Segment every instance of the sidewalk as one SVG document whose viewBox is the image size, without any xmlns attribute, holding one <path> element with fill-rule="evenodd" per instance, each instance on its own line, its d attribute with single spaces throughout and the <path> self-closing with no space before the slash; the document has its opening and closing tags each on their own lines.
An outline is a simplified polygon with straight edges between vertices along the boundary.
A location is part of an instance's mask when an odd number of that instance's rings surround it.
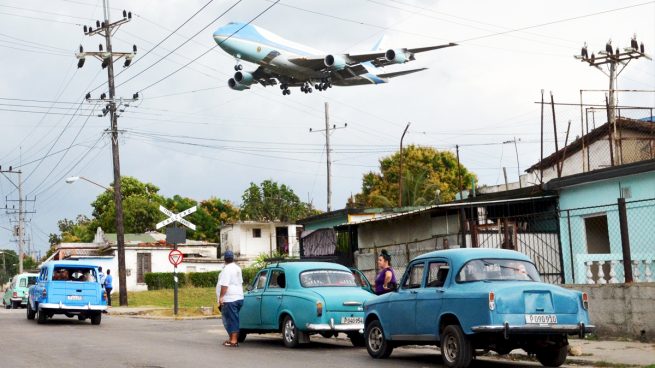
<svg viewBox="0 0 655 368">
<path fill-rule="evenodd" d="M 220 318 L 220 315 L 211 314 L 207 315 L 185 315 L 184 310 L 180 308 L 178 316 L 173 315 L 172 308 L 152 307 L 122 307 L 118 306 L 108 308 L 108 315 L 113 316 L 121 316 L 151 319 L 171 319 L 175 320 L 186 319 L 216 319 Z"/>
</svg>

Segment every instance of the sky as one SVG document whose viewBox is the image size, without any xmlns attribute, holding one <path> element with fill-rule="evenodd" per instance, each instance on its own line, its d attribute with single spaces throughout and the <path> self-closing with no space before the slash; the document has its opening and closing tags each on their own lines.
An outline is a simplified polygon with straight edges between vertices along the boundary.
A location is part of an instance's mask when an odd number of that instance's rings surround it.
<svg viewBox="0 0 655 368">
<path fill-rule="evenodd" d="M 327 205 L 325 136 L 308 130 L 325 129 L 325 102 L 329 104 L 330 123 L 345 128 L 332 131 L 332 209 L 344 208 L 348 197 L 360 192 L 363 174 L 379 170 L 378 160 L 397 151 L 404 127 L 411 122 L 403 145 L 416 144 L 454 152 L 457 144 L 462 164 L 478 175 L 480 186 L 503 183 L 502 167 L 507 168 L 509 182 L 540 159 L 541 90 L 549 102 L 551 91 L 556 102 L 579 104 L 581 92 L 584 103 L 603 105 L 608 76 L 573 57 L 587 41 L 590 52 L 602 50 L 609 38 L 615 47 L 626 47 L 634 33 L 650 55 L 655 47 L 655 1 L 536 1 L 288 0 L 213 0 L 110 0 L 110 19 L 120 19 L 123 8 L 132 12 L 133 18 L 113 35 L 113 51 L 130 51 L 134 43 L 139 51 L 129 69 L 116 64 L 117 97 L 129 98 L 137 91 L 142 98 L 123 107 L 119 117 L 121 174 L 158 185 L 163 196 L 180 195 L 198 200 L 216 197 L 241 205 L 241 196 L 250 183 L 270 179 L 290 186 L 301 199 L 324 211 Z M 74 54 L 82 44 L 86 51 L 96 51 L 103 38 L 85 36 L 81 28 L 103 18 L 102 0 L 0 0 L 0 166 L 21 169 L 28 221 L 25 232 L 33 250 L 46 252 L 49 233 L 57 233 L 57 220 L 92 214 L 90 204 L 103 189 L 84 181 L 66 184 L 65 177 L 82 176 L 107 187 L 113 180 L 108 116 L 98 117 L 103 105 L 82 101 L 89 90 L 94 98 L 106 91 L 107 72 L 91 57 L 80 70 Z M 281 94 L 279 88 L 257 86 L 245 91 L 231 91 L 226 84 L 234 72 L 235 59 L 214 45 L 213 30 L 233 20 L 253 23 L 282 37 L 333 54 L 367 52 L 383 35 L 385 48 L 416 47 L 455 42 L 460 46 L 418 54 L 412 63 L 385 68 L 384 72 L 426 67 L 426 71 L 392 79 L 391 83 L 373 86 L 335 87 L 325 92 Z M 644 58 L 632 61 L 619 76 L 617 89 L 648 91 L 618 93 L 620 105 L 655 107 L 655 63 Z M 571 123 L 570 139 L 581 134 L 579 106 L 557 106 L 558 141 L 564 141 L 569 119 Z M 17 203 L 17 174 L 6 174 L 0 178 L 0 192 L 9 210 Z M 10 230 L 17 216 L 0 212 L 0 248 L 18 249 Z M 545 127 L 545 154 L 553 153 L 554 139 L 550 114 Z M 244 62 L 244 70 L 254 70 L 257 66 Z M 638 112 L 635 119 L 649 114 Z"/>
</svg>

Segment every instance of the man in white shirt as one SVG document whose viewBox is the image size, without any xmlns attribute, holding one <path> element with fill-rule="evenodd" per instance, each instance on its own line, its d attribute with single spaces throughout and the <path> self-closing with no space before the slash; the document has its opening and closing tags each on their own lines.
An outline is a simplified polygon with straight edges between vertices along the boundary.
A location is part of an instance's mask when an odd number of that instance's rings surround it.
<svg viewBox="0 0 655 368">
<path fill-rule="evenodd" d="M 243 286 L 242 272 L 238 265 L 234 264 L 234 254 L 231 250 L 227 250 L 224 255 L 225 266 L 220 273 L 216 287 L 216 291 L 219 305 L 222 315 L 222 320 L 229 337 L 223 344 L 226 347 L 238 347 L 239 323 L 239 312 L 243 304 L 244 295 L 243 292 Z"/>
</svg>

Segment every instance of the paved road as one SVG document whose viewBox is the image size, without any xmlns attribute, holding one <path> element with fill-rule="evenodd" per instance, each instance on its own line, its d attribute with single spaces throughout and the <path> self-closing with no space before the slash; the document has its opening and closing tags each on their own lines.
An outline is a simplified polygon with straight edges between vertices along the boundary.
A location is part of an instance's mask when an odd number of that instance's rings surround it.
<svg viewBox="0 0 655 368">
<path fill-rule="evenodd" d="M 250 336 L 237 348 L 226 348 L 219 345 L 228 337 L 219 320 L 156 320 L 104 315 L 101 326 L 92 326 L 88 320 L 84 322 L 62 316 L 56 316 L 43 326 L 26 319 L 24 310 L 1 310 L 0 311 L 0 366 L 5 367 L 76 367 L 129 367 L 139 368 L 154 367 L 215 368 L 225 362 L 237 367 L 274 367 L 297 368 L 320 367 L 441 367 L 441 358 L 435 348 L 396 349 L 388 360 L 372 360 L 364 348 L 353 348 L 347 339 L 327 339 L 312 336 L 312 343 L 293 350 L 283 347 L 280 336 L 275 334 Z M 471 367 L 488 367 L 493 368 L 516 367 L 517 362 L 501 362 L 486 360 L 474 362 Z M 522 367 L 539 366 L 532 363 L 519 363 Z"/>
</svg>

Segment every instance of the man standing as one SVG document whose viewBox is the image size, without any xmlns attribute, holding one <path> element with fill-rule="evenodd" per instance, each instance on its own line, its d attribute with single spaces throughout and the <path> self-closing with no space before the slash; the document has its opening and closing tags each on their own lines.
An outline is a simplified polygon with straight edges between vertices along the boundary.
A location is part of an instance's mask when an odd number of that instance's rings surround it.
<svg viewBox="0 0 655 368">
<path fill-rule="evenodd" d="M 222 346 L 229 347 L 238 347 L 239 323 L 239 312 L 243 304 L 244 295 L 243 292 L 243 286 L 242 272 L 238 265 L 234 264 L 234 254 L 231 250 L 227 250 L 224 255 L 225 266 L 220 273 L 216 288 L 217 295 L 219 306 L 221 310 L 223 323 L 230 338 L 224 342 Z"/>
<path fill-rule="evenodd" d="M 106 291 L 107 296 L 107 300 L 108 306 L 111 306 L 111 294 L 113 287 L 112 283 L 113 279 L 109 269 L 107 269 L 107 274 L 106 274 L 104 286 Z"/>
</svg>

